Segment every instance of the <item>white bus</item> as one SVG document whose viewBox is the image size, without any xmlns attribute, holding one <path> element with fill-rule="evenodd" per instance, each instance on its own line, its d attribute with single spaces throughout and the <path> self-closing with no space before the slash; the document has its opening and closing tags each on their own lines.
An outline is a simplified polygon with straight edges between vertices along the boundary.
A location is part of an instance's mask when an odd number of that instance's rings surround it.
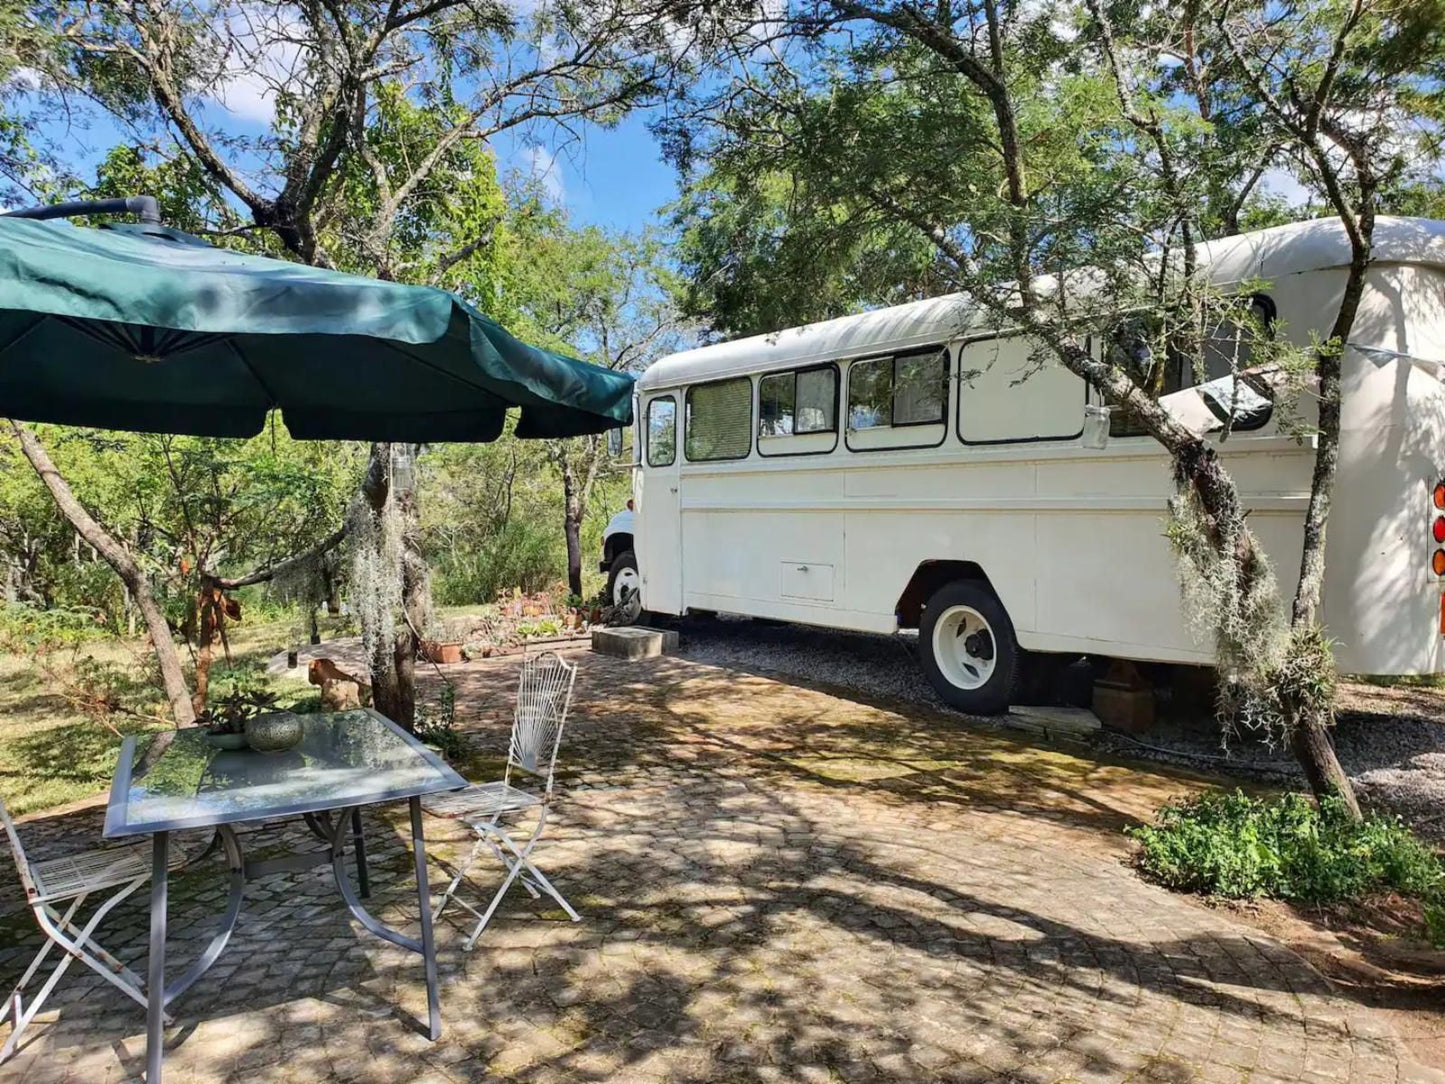
<svg viewBox="0 0 1445 1084">
<path fill-rule="evenodd" d="M 879 633 L 917 628 L 924 671 L 944 700 L 966 711 L 1005 709 L 1036 652 L 1208 665 L 1213 650 L 1188 628 L 1163 518 L 1172 489 L 1167 457 L 1151 437 L 1131 434 L 1125 418 L 1101 419 L 1082 380 L 1057 365 L 1017 380 L 1030 361 L 1027 341 L 983 327 L 964 297 L 953 295 L 674 354 L 656 363 L 638 380 L 634 524 L 610 537 L 606 564 L 619 596 L 638 583 L 644 609 L 669 616 L 704 610 Z M 1445 221 L 1381 219 L 1366 294 L 1345 359 L 1341 459 L 1329 530 L 1323 616 L 1343 671 L 1364 674 L 1425 674 L 1445 667 L 1445 418 Z M 1320 220 L 1230 238 L 1205 247 L 1214 284 L 1270 283 L 1250 301 L 1280 334 L 1303 345 L 1328 332 L 1345 280 L 1349 249 L 1338 221 Z M 1219 448 L 1250 512 L 1250 523 L 1274 560 L 1282 592 L 1292 592 L 1313 462 L 1313 440 L 1288 436 L 1265 398 Z M 1180 391 L 1170 401 L 1185 413 L 1205 414 L 1207 386 Z"/>
</svg>

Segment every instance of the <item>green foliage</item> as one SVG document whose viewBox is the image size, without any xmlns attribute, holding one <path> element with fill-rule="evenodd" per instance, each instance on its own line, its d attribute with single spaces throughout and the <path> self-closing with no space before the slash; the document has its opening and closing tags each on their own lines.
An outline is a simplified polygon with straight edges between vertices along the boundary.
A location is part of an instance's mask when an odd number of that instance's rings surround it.
<svg viewBox="0 0 1445 1084">
<path fill-rule="evenodd" d="M 207 711 L 197 721 L 215 734 L 234 734 L 242 732 L 246 721 L 277 710 L 279 697 L 275 692 L 260 688 L 242 688 L 236 687 L 220 695 L 211 695 Z"/>
<path fill-rule="evenodd" d="M 1436 853 L 1416 838 L 1398 817 L 1371 816 L 1359 823 L 1351 819 L 1342 803 L 1330 798 L 1317 805 L 1305 795 L 1289 794 L 1277 799 L 1259 799 L 1235 793 L 1208 793 L 1162 808 L 1155 823 L 1128 830 L 1141 845 L 1140 866 L 1148 877 L 1171 889 L 1232 898 L 1267 897 L 1303 903 L 1320 904 L 1360 900 L 1375 892 L 1394 891 L 1425 903 L 1432 938 L 1445 945 L 1445 867 Z"/>
<path fill-rule="evenodd" d="M 30 654 L 38 650 L 76 645 L 104 637 L 106 629 L 97 621 L 95 611 L 74 607 L 41 608 L 24 602 L 0 606 L 0 648 L 12 653 Z"/>
<path fill-rule="evenodd" d="M 559 621 L 553 618 L 544 617 L 528 622 L 517 624 L 516 633 L 520 639 L 540 639 L 554 637 L 561 635 L 563 628 Z"/>
<path fill-rule="evenodd" d="M 458 760 L 466 751 L 466 742 L 455 726 L 455 688 L 450 682 L 445 682 L 436 700 L 421 702 L 416 708 L 415 733 L 422 742 L 436 748 L 447 761 Z"/>
<path fill-rule="evenodd" d="M 326 536 L 340 524 L 363 465 L 363 450 L 353 443 L 293 441 L 278 422 L 274 429 L 246 441 L 84 430 L 40 425 L 35 429 L 81 502 L 150 568 L 161 603 L 175 622 L 183 622 L 194 594 L 197 570 L 207 567 L 225 575 L 269 566 Z M 112 631 L 124 630 L 129 609 L 120 584 L 108 565 L 79 541 L 9 435 L 0 439 L 0 551 L 10 560 L 12 589 L 20 599 L 41 607 L 88 608 Z"/>
</svg>

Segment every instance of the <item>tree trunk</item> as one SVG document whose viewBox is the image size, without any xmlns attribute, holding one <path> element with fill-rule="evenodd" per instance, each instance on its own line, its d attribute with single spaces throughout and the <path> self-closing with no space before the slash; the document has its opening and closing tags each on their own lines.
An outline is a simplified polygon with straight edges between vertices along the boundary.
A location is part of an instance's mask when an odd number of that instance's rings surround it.
<svg viewBox="0 0 1445 1084">
<path fill-rule="evenodd" d="M 1359 230 L 1352 235 L 1352 255 L 1349 274 L 1328 342 L 1315 353 L 1318 388 L 1317 444 L 1309 502 L 1305 518 L 1299 578 L 1291 612 L 1291 630 L 1297 635 L 1308 633 L 1317 623 L 1325 570 L 1327 527 L 1338 464 L 1342 398 L 1342 359 L 1363 295 L 1372 247 L 1373 214 L 1368 211 L 1360 217 Z M 1288 703 L 1292 721 L 1291 746 L 1316 798 L 1336 793 L 1356 820 L 1362 816 L 1352 785 L 1339 760 L 1329 730 L 1333 723 L 1333 703 Z"/>
<path fill-rule="evenodd" d="M 1341 798 L 1352 819 L 1361 820 L 1361 811 L 1351 783 L 1339 762 L 1328 728 L 1330 721 L 1327 709 L 1296 716 L 1290 730 L 1290 745 L 1305 775 L 1307 783 L 1317 799 L 1333 795 Z"/>
<path fill-rule="evenodd" d="M 99 553 L 116 572 L 129 592 L 147 627 L 160 670 L 166 696 L 176 725 L 188 725 L 196 721 L 191 698 L 170 629 L 144 574 L 129 551 L 97 522 L 78 500 L 33 432 L 13 419 L 10 424 L 27 459 L 53 497 L 57 506 L 79 535 Z"/>
<path fill-rule="evenodd" d="M 390 655 L 382 653 L 370 660 L 373 701 L 375 709 L 410 732 L 415 727 L 415 658 L 418 646 L 415 633 L 420 631 L 427 615 L 429 595 L 429 580 L 424 559 L 417 545 L 417 507 L 414 479 L 408 489 L 394 485 L 391 468 L 391 444 L 375 442 L 361 490 L 374 514 L 381 514 L 389 501 L 397 501 L 404 520 L 402 604 L 405 622 L 398 632 Z"/>
<path fill-rule="evenodd" d="M 577 478 L 572 462 L 569 457 L 563 462 L 562 475 L 564 495 L 564 528 L 567 556 L 568 584 L 570 593 L 581 599 L 583 593 L 582 572 L 582 553 L 580 535 L 583 506 Z"/>
</svg>

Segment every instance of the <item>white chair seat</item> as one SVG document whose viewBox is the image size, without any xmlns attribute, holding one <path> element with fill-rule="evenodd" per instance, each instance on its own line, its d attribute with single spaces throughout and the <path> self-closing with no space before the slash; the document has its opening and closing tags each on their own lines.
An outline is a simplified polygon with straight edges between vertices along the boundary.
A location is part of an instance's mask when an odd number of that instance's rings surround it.
<svg viewBox="0 0 1445 1084">
<path fill-rule="evenodd" d="M 477 822 L 489 822 L 501 814 L 522 811 L 542 804 L 541 797 L 501 781 L 495 781 L 467 787 L 461 790 L 429 796 L 423 800 L 427 812 L 459 820 L 475 828 Z"/>
<path fill-rule="evenodd" d="M 149 877 L 151 870 L 151 847 L 142 845 L 110 848 L 80 853 L 60 858 L 31 863 L 30 870 L 37 892 L 37 902 L 71 898 L 81 894 L 118 886 L 140 877 Z"/>
</svg>

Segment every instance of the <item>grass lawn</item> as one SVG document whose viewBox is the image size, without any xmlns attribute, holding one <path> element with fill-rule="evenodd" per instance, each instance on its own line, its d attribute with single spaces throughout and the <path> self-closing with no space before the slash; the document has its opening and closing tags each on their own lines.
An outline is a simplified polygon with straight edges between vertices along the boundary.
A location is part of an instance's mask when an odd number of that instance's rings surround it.
<svg viewBox="0 0 1445 1084">
<path fill-rule="evenodd" d="M 122 739 L 103 723 L 80 712 L 50 687 L 50 683 L 28 658 L 0 654 L 0 794 L 14 816 L 75 802 L 107 790 Z M 287 622 L 235 626 L 230 632 L 233 670 L 263 674 L 266 661 L 284 646 L 293 626 Z M 148 640 L 100 641 L 87 647 L 92 657 L 122 666 L 138 683 L 151 658 Z M 165 704 L 159 697 L 143 710 L 163 718 L 149 719 L 121 714 L 112 715 L 109 721 L 125 734 L 164 728 Z M 307 683 L 304 668 L 268 679 L 266 684 L 286 698 L 310 696 L 317 691 Z M 212 683 L 224 680 L 229 667 L 222 657 L 212 667 Z M 182 657 L 189 670 L 189 657 L 182 646 Z"/>
</svg>

